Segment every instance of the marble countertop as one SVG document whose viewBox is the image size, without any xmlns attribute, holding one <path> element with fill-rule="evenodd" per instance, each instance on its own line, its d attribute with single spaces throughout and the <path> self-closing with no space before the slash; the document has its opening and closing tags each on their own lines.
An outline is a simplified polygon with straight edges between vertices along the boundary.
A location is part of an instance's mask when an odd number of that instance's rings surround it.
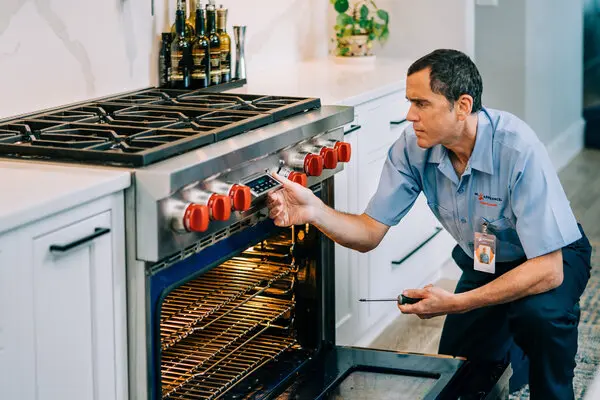
<svg viewBox="0 0 600 400">
<path fill-rule="evenodd" d="M 412 61 L 399 59 L 378 59 L 372 64 L 339 64 L 331 58 L 321 60 L 302 62 L 293 65 L 268 68 L 263 67 L 257 70 L 248 70 L 247 77 L 248 82 L 244 87 L 231 90 L 226 93 L 255 94 L 261 94 L 304 97 L 319 97 L 323 105 L 342 105 L 355 106 L 364 102 L 404 89 L 406 72 Z"/>
<path fill-rule="evenodd" d="M 26 224 L 129 187 L 131 183 L 131 176 L 129 171 L 122 170 L 59 165 L 34 162 L 0 161 L 0 234 Z"/>
</svg>

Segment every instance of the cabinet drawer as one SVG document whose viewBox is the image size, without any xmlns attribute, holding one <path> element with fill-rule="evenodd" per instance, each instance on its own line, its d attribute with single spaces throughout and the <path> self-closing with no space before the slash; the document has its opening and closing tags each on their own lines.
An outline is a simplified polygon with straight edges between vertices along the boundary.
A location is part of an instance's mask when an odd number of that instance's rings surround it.
<svg viewBox="0 0 600 400">
<path fill-rule="evenodd" d="M 359 136 L 359 144 L 361 153 L 366 154 L 383 149 L 389 148 L 392 143 L 398 139 L 403 129 L 398 129 L 395 125 L 391 125 L 391 121 L 396 121 L 405 119 L 409 104 L 404 97 L 403 93 L 398 92 L 373 101 L 369 102 L 357 107 L 357 123 L 363 127 L 363 131 Z"/>
</svg>

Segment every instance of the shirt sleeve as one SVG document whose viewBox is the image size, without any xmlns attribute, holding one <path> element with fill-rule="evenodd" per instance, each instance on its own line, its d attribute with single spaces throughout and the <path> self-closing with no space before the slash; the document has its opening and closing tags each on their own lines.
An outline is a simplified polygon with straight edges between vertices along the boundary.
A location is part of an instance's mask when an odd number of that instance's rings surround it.
<svg viewBox="0 0 600 400">
<path fill-rule="evenodd" d="M 422 189 L 420 181 L 414 172 L 411 170 L 408 155 L 406 132 L 391 146 L 382 170 L 377 190 L 366 207 L 365 214 L 378 221 L 386 225 L 391 226 L 398 224 L 402 218 L 406 215 L 413 205 Z"/>
<path fill-rule="evenodd" d="M 511 205 L 516 218 L 516 230 L 524 251 L 528 259 L 544 255 L 564 247 L 582 237 L 578 228 L 576 220 L 556 172 L 542 144 L 539 142 L 539 148 L 532 148 L 521 157 L 512 179 L 513 183 L 510 192 Z"/>
</svg>

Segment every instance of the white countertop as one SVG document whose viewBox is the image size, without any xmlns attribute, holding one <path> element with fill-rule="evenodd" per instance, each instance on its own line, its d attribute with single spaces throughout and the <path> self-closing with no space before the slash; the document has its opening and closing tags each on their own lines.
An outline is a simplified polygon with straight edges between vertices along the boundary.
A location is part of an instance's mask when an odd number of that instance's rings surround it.
<svg viewBox="0 0 600 400">
<path fill-rule="evenodd" d="M 129 171 L 123 170 L 59 165 L 37 162 L 0 161 L 0 234 L 7 231 L 59 212 L 129 187 L 131 183 L 131 176 Z"/>
<path fill-rule="evenodd" d="M 344 105 L 355 106 L 369 100 L 377 98 L 405 88 L 406 72 L 412 61 L 399 59 L 378 59 L 371 65 L 367 64 L 359 65 L 339 64 L 331 58 L 321 60 L 302 62 L 293 65 L 268 68 L 263 67 L 257 70 L 248 70 L 247 77 L 248 82 L 244 87 L 231 90 L 227 93 L 278 95 L 282 96 L 315 97 L 320 98 L 323 105 Z"/>
</svg>

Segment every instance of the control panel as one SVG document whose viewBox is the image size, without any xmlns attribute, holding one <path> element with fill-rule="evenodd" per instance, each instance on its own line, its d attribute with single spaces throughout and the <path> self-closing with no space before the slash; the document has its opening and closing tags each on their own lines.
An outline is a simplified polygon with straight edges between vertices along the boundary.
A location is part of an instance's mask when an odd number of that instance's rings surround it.
<svg viewBox="0 0 600 400">
<path fill-rule="evenodd" d="M 276 190 L 282 186 L 281 183 L 274 179 L 272 176 L 265 172 L 257 176 L 253 176 L 241 182 L 246 186 L 249 187 L 252 194 L 255 198 L 261 198 L 265 196 L 269 191 Z"/>
</svg>

